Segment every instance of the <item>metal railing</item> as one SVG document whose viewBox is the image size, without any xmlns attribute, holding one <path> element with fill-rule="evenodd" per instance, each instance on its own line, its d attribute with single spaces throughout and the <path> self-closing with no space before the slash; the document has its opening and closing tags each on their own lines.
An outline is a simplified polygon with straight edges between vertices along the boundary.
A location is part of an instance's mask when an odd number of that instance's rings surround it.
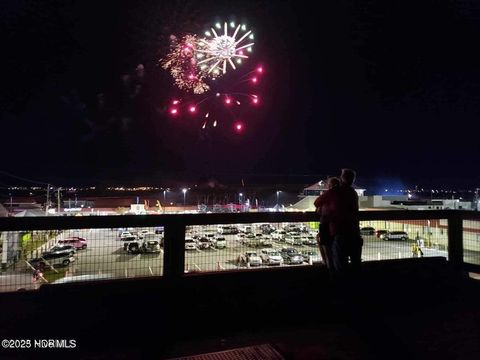
<svg viewBox="0 0 480 360">
<path fill-rule="evenodd" d="M 5 239 L 12 233 L 30 234 L 41 231 L 49 231 L 61 236 L 48 239 L 50 245 L 70 232 L 81 229 L 90 234 L 97 233 L 97 247 L 81 256 L 84 274 L 94 274 L 107 266 L 106 261 L 119 263 L 124 269 L 125 277 L 132 277 L 149 275 L 160 275 L 172 279 L 178 279 L 188 275 L 191 271 L 189 262 L 194 262 L 195 272 L 205 272 L 246 269 L 235 259 L 243 257 L 246 252 L 261 252 L 263 247 L 270 247 L 277 251 L 286 246 L 285 239 L 277 239 L 277 243 L 256 247 L 242 238 L 229 235 L 226 248 L 216 248 L 209 241 L 210 251 L 202 251 L 196 239 L 197 250 L 193 255 L 186 250 L 185 239 L 191 237 L 197 230 L 203 233 L 209 231 L 217 242 L 220 225 L 237 224 L 271 224 L 278 232 L 288 224 L 307 224 L 305 233 L 317 231 L 318 217 L 314 212 L 295 213 L 285 212 L 265 213 L 149 215 L 61 217 L 0 218 L 0 235 L 3 235 L 3 274 L 3 285 L 8 284 L 8 276 L 29 276 L 34 268 L 29 262 L 48 246 L 43 244 L 37 250 L 31 249 L 20 257 L 10 260 L 6 254 L 11 241 L 17 241 L 25 250 L 25 244 L 30 244 L 32 240 L 28 238 Z M 389 259 L 416 256 L 445 256 L 454 266 L 477 271 L 480 269 L 480 213 L 459 210 L 405 211 L 360 211 L 361 226 L 366 230 L 373 229 L 371 233 L 364 233 L 368 246 L 364 246 L 365 261 L 383 261 Z M 142 254 L 137 260 L 124 254 L 133 252 L 140 249 L 128 247 L 128 243 L 118 242 L 118 229 L 146 229 L 145 234 L 162 227 L 162 250 L 158 257 L 152 258 Z M 396 238 L 382 238 L 380 233 L 373 234 L 373 230 L 383 228 L 384 232 L 406 233 L 404 241 L 392 241 Z M 62 276 L 52 265 L 52 270 L 56 271 L 52 278 L 70 276 L 65 269 Z M 289 238 L 288 246 L 296 247 L 295 241 Z M 23 280 L 15 280 L 17 289 Z M 133 270 L 125 264 L 136 264 Z M 315 245 L 311 246 L 307 252 L 315 249 Z M 109 252 L 109 258 L 101 254 Z M 115 271 L 119 271 L 119 266 L 115 266 Z M 249 266 L 254 263 L 246 262 Z M 266 270 L 268 266 L 261 266 Z"/>
</svg>

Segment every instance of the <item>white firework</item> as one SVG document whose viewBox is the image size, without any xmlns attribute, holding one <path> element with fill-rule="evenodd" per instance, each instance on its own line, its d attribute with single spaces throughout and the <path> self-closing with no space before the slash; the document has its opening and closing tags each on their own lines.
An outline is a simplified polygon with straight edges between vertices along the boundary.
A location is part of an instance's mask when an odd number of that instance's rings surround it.
<svg viewBox="0 0 480 360">
<path fill-rule="evenodd" d="M 211 31 L 205 31 L 206 39 L 199 40 L 199 46 L 197 50 L 197 65 L 204 71 L 208 70 L 206 73 L 214 77 L 219 75 L 220 71 L 225 74 L 229 64 L 232 69 L 236 69 L 235 62 L 240 65 L 243 59 L 249 58 L 244 53 L 244 48 L 247 52 L 251 52 L 254 42 L 248 42 L 255 38 L 251 30 L 247 31 L 246 26 L 241 24 L 237 26 L 232 22 L 229 24 L 233 32 L 230 36 L 228 33 L 228 25 L 225 21 L 223 28 L 223 34 L 217 34 L 217 32 L 212 26 Z M 222 30 L 222 25 L 218 22 L 215 26 L 219 32 Z M 239 34 L 241 29 L 243 35 Z"/>
</svg>

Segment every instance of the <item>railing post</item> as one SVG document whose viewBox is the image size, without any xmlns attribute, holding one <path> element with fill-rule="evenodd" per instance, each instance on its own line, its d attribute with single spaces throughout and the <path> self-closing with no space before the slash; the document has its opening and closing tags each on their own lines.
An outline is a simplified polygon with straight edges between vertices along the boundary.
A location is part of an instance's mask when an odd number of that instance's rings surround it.
<svg viewBox="0 0 480 360">
<path fill-rule="evenodd" d="M 184 275 L 185 261 L 185 231 L 186 229 L 185 224 L 180 224 L 175 223 L 171 224 L 165 225 L 164 234 L 164 276 L 173 279 L 178 279 Z"/>
<path fill-rule="evenodd" d="M 456 267 L 463 267 L 463 219 L 461 216 L 454 214 L 456 215 L 450 215 L 448 219 L 448 252 L 449 262 L 451 263 Z"/>
</svg>

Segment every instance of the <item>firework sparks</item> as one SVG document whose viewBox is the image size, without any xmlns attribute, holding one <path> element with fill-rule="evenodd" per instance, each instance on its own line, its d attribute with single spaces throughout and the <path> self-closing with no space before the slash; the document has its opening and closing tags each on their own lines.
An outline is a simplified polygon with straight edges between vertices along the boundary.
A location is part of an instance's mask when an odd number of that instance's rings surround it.
<svg viewBox="0 0 480 360">
<path fill-rule="evenodd" d="M 199 70 L 195 54 L 196 54 L 198 43 L 197 35 L 186 35 L 172 47 L 171 51 L 160 62 L 163 69 L 168 70 L 173 78 L 176 86 L 181 89 L 187 91 L 191 91 L 196 94 L 202 94 L 210 89 L 209 85 L 204 81 L 208 74 L 206 71 Z"/>
<path fill-rule="evenodd" d="M 196 122 L 204 130 L 228 125 L 238 134 L 244 133 L 246 126 L 245 120 L 248 113 L 248 108 L 252 109 L 261 104 L 258 96 L 251 93 L 250 87 L 259 85 L 259 80 L 264 74 L 264 69 L 262 65 L 257 65 L 247 73 L 243 72 L 239 77 L 215 80 L 222 77 L 228 69 L 237 70 L 251 54 L 254 43 L 254 34 L 243 24 L 236 24 L 232 22 L 215 24 L 201 36 L 194 34 L 185 35 L 181 37 L 173 37 L 175 41 L 171 41 L 170 51 L 160 62 L 161 66 L 173 77 L 175 86 L 184 91 L 184 95 L 170 101 L 168 111 L 172 118 L 187 119 L 191 122 Z"/>
<path fill-rule="evenodd" d="M 197 55 L 198 63 L 203 70 L 208 69 L 207 74 L 214 74 L 211 76 L 217 76 L 221 72 L 225 74 L 229 65 L 234 70 L 237 68 L 233 60 L 236 60 L 237 65 L 242 63 L 241 58 L 249 58 L 243 52 L 244 49 L 251 53 L 254 43 L 249 41 L 253 40 L 254 36 L 251 30 L 246 31 L 246 25 L 238 25 L 230 36 L 227 22 L 225 22 L 222 30 L 222 25 L 218 23 L 214 26 L 220 31 L 220 35 L 212 26 L 211 31 L 205 31 L 206 39 L 198 39 L 201 46 L 197 50 Z M 235 23 L 231 22 L 230 27 L 235 28 Z M 240 30 L 244 32 L 243 35 L 239 35 Z M 223 35 L 221 32 L 223 29 Z"/>
</svg>

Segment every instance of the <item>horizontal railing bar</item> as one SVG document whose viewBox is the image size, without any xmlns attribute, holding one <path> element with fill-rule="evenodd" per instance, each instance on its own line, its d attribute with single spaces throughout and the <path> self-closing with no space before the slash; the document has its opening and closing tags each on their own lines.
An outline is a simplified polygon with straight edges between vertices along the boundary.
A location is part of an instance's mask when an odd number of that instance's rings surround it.
<svg viewBox="0 0 480 360">
<path fill-rule="evenodd" d="M 238 224 L 243 223 L 274 222 L 295 222 L 318 221 L 319 217 L 315 212 L 283 212 L 251 213 L 175 214 L 147 215 L 123 215 L 101 216 L 36 217 L 0 218 L 0 231 L 43 230 L 55 229 L 104 228 L 164 226 L 181 224 L 186 225 Z M 373 210 L 369 211 L 360 211 L 359 216 L 360 221 L 377 220 L 420 220 L 458 218 L 480 220 L 480 213 L 463 210 L 434 210 L 422 211 L 392 210 L 384 211 Z"/>
</svg>

